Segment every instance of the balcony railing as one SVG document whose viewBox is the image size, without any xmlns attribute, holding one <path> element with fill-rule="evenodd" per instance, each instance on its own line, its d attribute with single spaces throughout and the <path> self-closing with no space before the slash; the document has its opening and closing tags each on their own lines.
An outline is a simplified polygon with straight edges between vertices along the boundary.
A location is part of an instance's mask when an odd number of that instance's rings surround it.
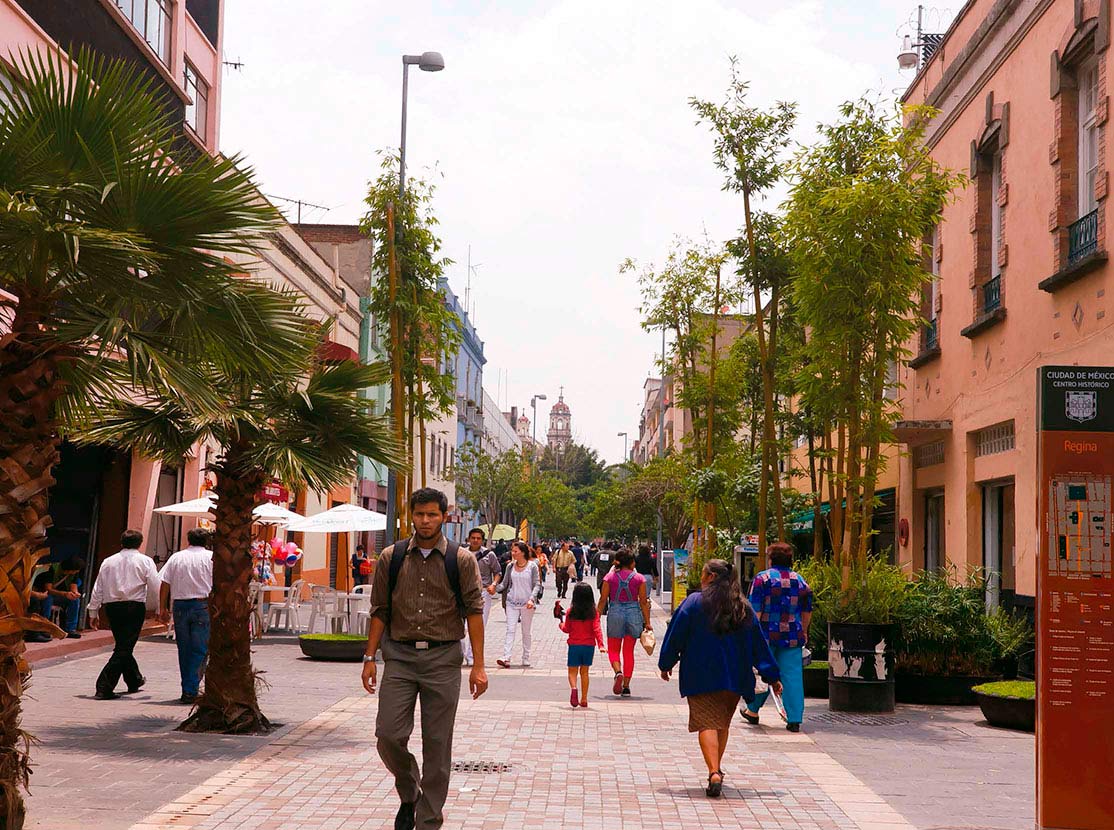
<svg viewBox="0 0 1114 830">
<path fill-rule="evenodd" d="M 1097 209 L 1085 215 L 1070 225 L 1068 230 L 1069 240 L 1068 265 L 1071 265 L 1092 254 L 1097 250 L 1097 225 L 1098 213 Z"/>
<path fill-rule="evenodd" d="M 983 294 L 983 313 L 989 313 L 995 311 L 1001 306 L 1001 278 L 998 276 L 991 279 L 984 284 L 982 288 Z"/>
<path fill-rule="evenodd" d="M 924 351 L 930 351 L 939 347 L 938 335 L 938 319 L 932 319 L 928 324 L 924 326 Z"/>
</svg>

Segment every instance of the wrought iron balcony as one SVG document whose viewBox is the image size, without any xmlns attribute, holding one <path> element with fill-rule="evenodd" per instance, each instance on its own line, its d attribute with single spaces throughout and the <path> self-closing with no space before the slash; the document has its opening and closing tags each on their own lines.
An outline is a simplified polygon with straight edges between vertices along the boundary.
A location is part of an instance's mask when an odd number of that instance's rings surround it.
<svg viewBox="0 0 1114 830">
<path fill-rule="evenodd" d="M 1068 230 L 1069 240 L 1068 265 L 1071 265 L 1094 253 L 1097 249 L 1097 229 L 1098 211 L 1097 209 L 1085 215 L 1070 225 Z"/>
<path fill-rule="evenodd" d="M 932 319 L 924 327 L 924 349 L 927 351 L 933 350 L 939 347 L 938 334 L 938 319 Z"/>
<path fill-rule="evenodd" d="M 1001 306 L 1001 278 L 998 276 L 987 281 L 982 287 L 983 295 L 983 313 L 989 313 L 994 311 Z"/>
</svg>

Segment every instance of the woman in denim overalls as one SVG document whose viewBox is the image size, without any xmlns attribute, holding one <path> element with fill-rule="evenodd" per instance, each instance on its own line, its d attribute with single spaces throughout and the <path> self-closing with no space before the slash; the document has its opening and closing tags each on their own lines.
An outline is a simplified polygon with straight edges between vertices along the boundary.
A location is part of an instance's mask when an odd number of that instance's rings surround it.
<svg viewBox="0 0 1114 830">
<path fill-rule="evenodd" d="M 649 601 L 644 577 L 634 570 L 634 557 L 628 549 L 622 549 L 614 555 L 614 568 L 602 581 L 599 608 L 601 615 L 606 607 L 608 654 L 615 676 L 613 691 L 615 695 L 629 696 L 634 663 L 634 648 L 643 630 L 651 630 Z"/>
</svg>

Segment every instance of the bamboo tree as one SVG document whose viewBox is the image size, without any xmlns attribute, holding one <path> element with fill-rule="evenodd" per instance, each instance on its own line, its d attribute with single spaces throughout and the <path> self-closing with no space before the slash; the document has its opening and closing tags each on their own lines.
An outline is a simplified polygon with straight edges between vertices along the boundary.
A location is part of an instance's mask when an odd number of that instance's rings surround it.
<svg viewBox="0 0 1114 830">
<path fill-rule="evenodd" d="M 736 58 L 731 58 L 731 82 L 722 105 L 692 97 L 689 102 L 701 122 L 708 122 L 715 136 L 714 157 L 716 166 L 726 174 L 723 189 L 742 194 L 745 238 L 751 266 L 748 274 L 754 306 L 755 326 L 762 372 L 764 405 L 762 478 L 759 497 L 759 536 L 765 540 L 768 520 L 768 495 L 772 478 L 779 539 L 785 535 L 779 479 L 776 468 L 776 411 L 774 365 L 776 350 L 776 322 L 778 293 L 775 289 L 770 308 L 772 317 L 768 331 L 763 293 L 766 286 L 760 271 L 752 200 L 760 198 L 783 177 L 782 155 L 790 143 L 790 134 L 796 119 L 796 104 L 782 102 L 766 112 L 747 103 L 748 84 L 739 77 Z"/>
<path fill-rule="evenodd" d="M 922 143 L 924 126 L 934 112 L 926 108 L 910 109 L 903 124 L 898 114 L 882 112 L 868 101 L 844 104 L 838 123 L 822 127 L 820 142 L 802 152 L 794 162 L 794 185 L 787 205 L 786 226 L 794 266 L 793 298 L 808 333 L 807 364 L 799 379 L 806 404 L 825 414 L 836 427 L 834 466 L 828 471 L 831 534 L 838 551 L 844 591 L 851 588 L 851 574 L 865 565 L 870 545 L 875 487 L 885 461 L 880 445 L 891 440 L 896 409 L 884 393 L 888 369 L 909 355 L 905 345 L 917 330 L 920 291 L 930 276 L 924 270 L 921 241 L 938 222 L 944 205 L 963 178 L 937 165 Z"/>
</svg>

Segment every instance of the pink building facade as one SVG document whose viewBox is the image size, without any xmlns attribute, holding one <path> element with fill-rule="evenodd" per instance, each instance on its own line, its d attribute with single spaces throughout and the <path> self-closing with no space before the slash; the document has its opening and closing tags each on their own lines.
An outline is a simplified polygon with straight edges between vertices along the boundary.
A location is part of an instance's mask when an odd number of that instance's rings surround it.
<svg viewBox="0 0 1114 830">
<path fill-rule="evenodd" d="M 944 210 L 943 220 L 926 244 L 926 264 L 934 278 L 922 297 L 922 314 L 929 323 L 910 347 L 913 357 L 900 372 L 902 415 L 897 434 L 908 450 L 900 459 L 899 514 L 905 527 L 898 558 L 911 569 L 983 567 L 990 576 L 988 602 L 1030 607 L 1035 590 L 1037 552 L 1036 370 L 1043 364 L 1114 364 L 1114 332 L 1107 314 L 1107 229 L 1110 218 L 1106 148 L 1110 22 L 1109 0 L 969 0 L 903 98 L 906 104 L 928 104 L 939 110 L 928 127 L 927 146 L 941 164 L 967 173 L 971 181 Z"/>
</svg>

